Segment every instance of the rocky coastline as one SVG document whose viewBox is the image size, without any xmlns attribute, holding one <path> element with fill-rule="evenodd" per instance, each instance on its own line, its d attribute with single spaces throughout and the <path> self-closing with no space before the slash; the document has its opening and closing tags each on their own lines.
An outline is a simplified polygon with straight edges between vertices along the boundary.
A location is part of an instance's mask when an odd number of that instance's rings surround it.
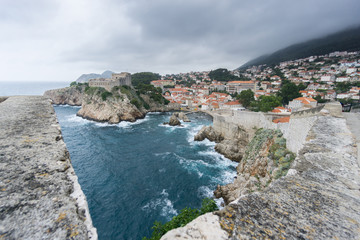
<svg viewBox="0 0 360 240">
<path fill-rule="evenodd" d="M 17 96 L 8 98 L 0 104 L 0 126 L 0 146 L 1 150 L 0 157 L 1 161 L 0 190 L 0 239 L 97 239 L 97 232 L 92 223 L 85 195 L 82 191 L 71 163 L 70 157 L 61 134 L 61 129 L 57 121 L 53 107 L 48 99 L 38 96 Z"/>
<path fill-rule="evenodd" d="M 107 122 L 111 124 L 115 124 L 124 121 L 134 122 L 138 119 L 143 119 L 148 112 L 163 112 L 179 110 L 180 106 L 177 104 L 172 104 L 164 105 L 152 100 L 148 95 L 144 94 L 137 95 L 134 90 L 129 87 L 127 88 L 115 88 L 110 92 L 106 92 L 101 88 L 95 88 L 87 89 L 85 85 L 78 85 L 60 89 L 49 90 L 44 93 L 44 97 L 50 98 L 53 104 L 63 105 L 66 104 L 73 106 L 81 106 L 81 108 L 76 115 L 86 119 L 101 122 Z M 147 104 L 147 108 L 143 107 Z"/>
</svg>

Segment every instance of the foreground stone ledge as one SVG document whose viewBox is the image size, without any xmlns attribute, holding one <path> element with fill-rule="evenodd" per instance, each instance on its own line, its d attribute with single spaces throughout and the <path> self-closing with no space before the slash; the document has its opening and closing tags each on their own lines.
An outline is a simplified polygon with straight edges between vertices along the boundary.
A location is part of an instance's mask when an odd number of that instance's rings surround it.
<svg viewBox="0 0 360 240">
<path fill-rule="evenodd" d="M 50 103 L 46 98 L 35 96 L 18 96 L 11 97 L 0 103 L 0 229 L 0 239 L 97 239 L 97 233 L 92 223 L 85 197 L 75 175 L 66 146 L 62 138 L 60 127 L 57 121 L 55 113 Z"/>
</svg>

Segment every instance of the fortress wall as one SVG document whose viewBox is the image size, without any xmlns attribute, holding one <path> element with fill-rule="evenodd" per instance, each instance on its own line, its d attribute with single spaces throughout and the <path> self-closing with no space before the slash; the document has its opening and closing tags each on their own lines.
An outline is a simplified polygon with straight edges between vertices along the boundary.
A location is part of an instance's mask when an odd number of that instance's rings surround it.
<svg viewBox="0 0 360 240">
<path fill-rule="evenodd" d="M 0 173 L 0 239 L 97 239 L 97 229 L 93 227 L 86 198 L 78 182 L 77 177 L 71 164 L 69 153 L 62 138 L 61 129 L 57 121 L 55 112 L 49 100 L 44 97 L 36 96 L 18 96 L 10 97 L 5 101 L 0 103 Z"/>
<path fill-rule="evenodd" d="M 340 103 L 330 103 L 306 110 L 293 113 L 290 118 L 290 123 L 282 123 L 276 124 L 272 122 L 274 115 L 258 112 L 234 111 L 225 110 L 227 111 L 218 111 L 213 114 L 213 125 L 215 129 L 223 134 L 225 138 L 232 138 L 233 134 L 238 126 L 243 127 L 249 134 L 251 140 L 257 128 L 277 129 L 281 130 L 287 140 L 287 148 L 297 154 L 306 142 L 306 138 L 310 130 L 316 121 L 318 116 L 323 109 L 323 112 L 335 117 L 340 117 L 342 116 Z"/>
</svg>

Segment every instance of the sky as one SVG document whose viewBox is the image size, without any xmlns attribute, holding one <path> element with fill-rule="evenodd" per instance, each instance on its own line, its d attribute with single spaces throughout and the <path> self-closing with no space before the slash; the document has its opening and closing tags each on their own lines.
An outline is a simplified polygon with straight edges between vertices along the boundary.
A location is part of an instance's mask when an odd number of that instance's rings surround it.
<svg viewBox="0 0 360 240">
<path fill-rule="evenodd" d="M 131 73 L 149 71 L 163 74 L 211 70 L 223 67 L 231 70 L 258 56 L 273 52 L 286 46 L 360 25 L 360 0 L 304 0 L 300 1 L 278 0 L 132 0 L 0 0 L 0 81 L 57 81 L 70 82 L 76 80 L 82 73 L 101 73 L 106 70 Z"/>
</svg>

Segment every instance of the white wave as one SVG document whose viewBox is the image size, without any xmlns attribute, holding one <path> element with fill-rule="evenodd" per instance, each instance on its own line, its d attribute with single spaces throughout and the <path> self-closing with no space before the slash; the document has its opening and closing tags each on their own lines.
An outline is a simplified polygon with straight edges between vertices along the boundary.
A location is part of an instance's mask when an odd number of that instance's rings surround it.
<svg viewBox="0 0 360 240">
<path fill-rule="evenodd" d="M 76 106 L 65 104 L 60 105 L 59 103 L 59 105 L 55 104 L 53 105 L 56 107 L 67 107 L 65 108 L 69 107 L 79 109 L 82 107 L 80 106 Z"/>
<path fill-rule="evenodd" d="M 176 209 L 174 209 L 173 203 L 168 198 L 169 194 L 167 193 L 165 189 L 163 189 L 161 193 L 160 192 L 161 197 L 150 201 L 150 202 L 143 206 L 142 209 L 144 211 L 149 212 L 152 210 L 158 210 L 160 211 L 160 215 L 168 218 L 169 220 L 172 216 L 177 215 L 177 213 Z"/>
<path fill-rule="evenodd" d="M 134 125 L 142 124 L 143 123 L 149 120 L 149 117 L 147 116 L 143 119 L 139 119 L 134 122 L 124 121 L 122 121 L 116 125 L 119 127 L 122 128 L 130 128 Z"/>
<path fill-rule="evenodd" d="M 163 114 L 163 112 L 151 112 L 147 113 L 147 115 L 156 115 Z"/>
<path fill-rule="evenodd" d="M 93 122 L 91 121 L 78 116 L 75 115 L 77 114 L 73 114 L 66 117 L 66 119 L 67 122 L 75 123 L 83 125 Z"/>
<path fill-rule="evenodd" d="M 166 156 L 172 153 L 170 152 L 164 152 L 162 153 L 154 153 L 155 156 L 164 156 L 165 155 Z"/>
<path fill-rule="evenodd" d="M 114 126 L 114 124 L 110 124 L 106 122 L 94 122 L 94 125 L 98 127 L 105 127 Z"/>
</svg>

